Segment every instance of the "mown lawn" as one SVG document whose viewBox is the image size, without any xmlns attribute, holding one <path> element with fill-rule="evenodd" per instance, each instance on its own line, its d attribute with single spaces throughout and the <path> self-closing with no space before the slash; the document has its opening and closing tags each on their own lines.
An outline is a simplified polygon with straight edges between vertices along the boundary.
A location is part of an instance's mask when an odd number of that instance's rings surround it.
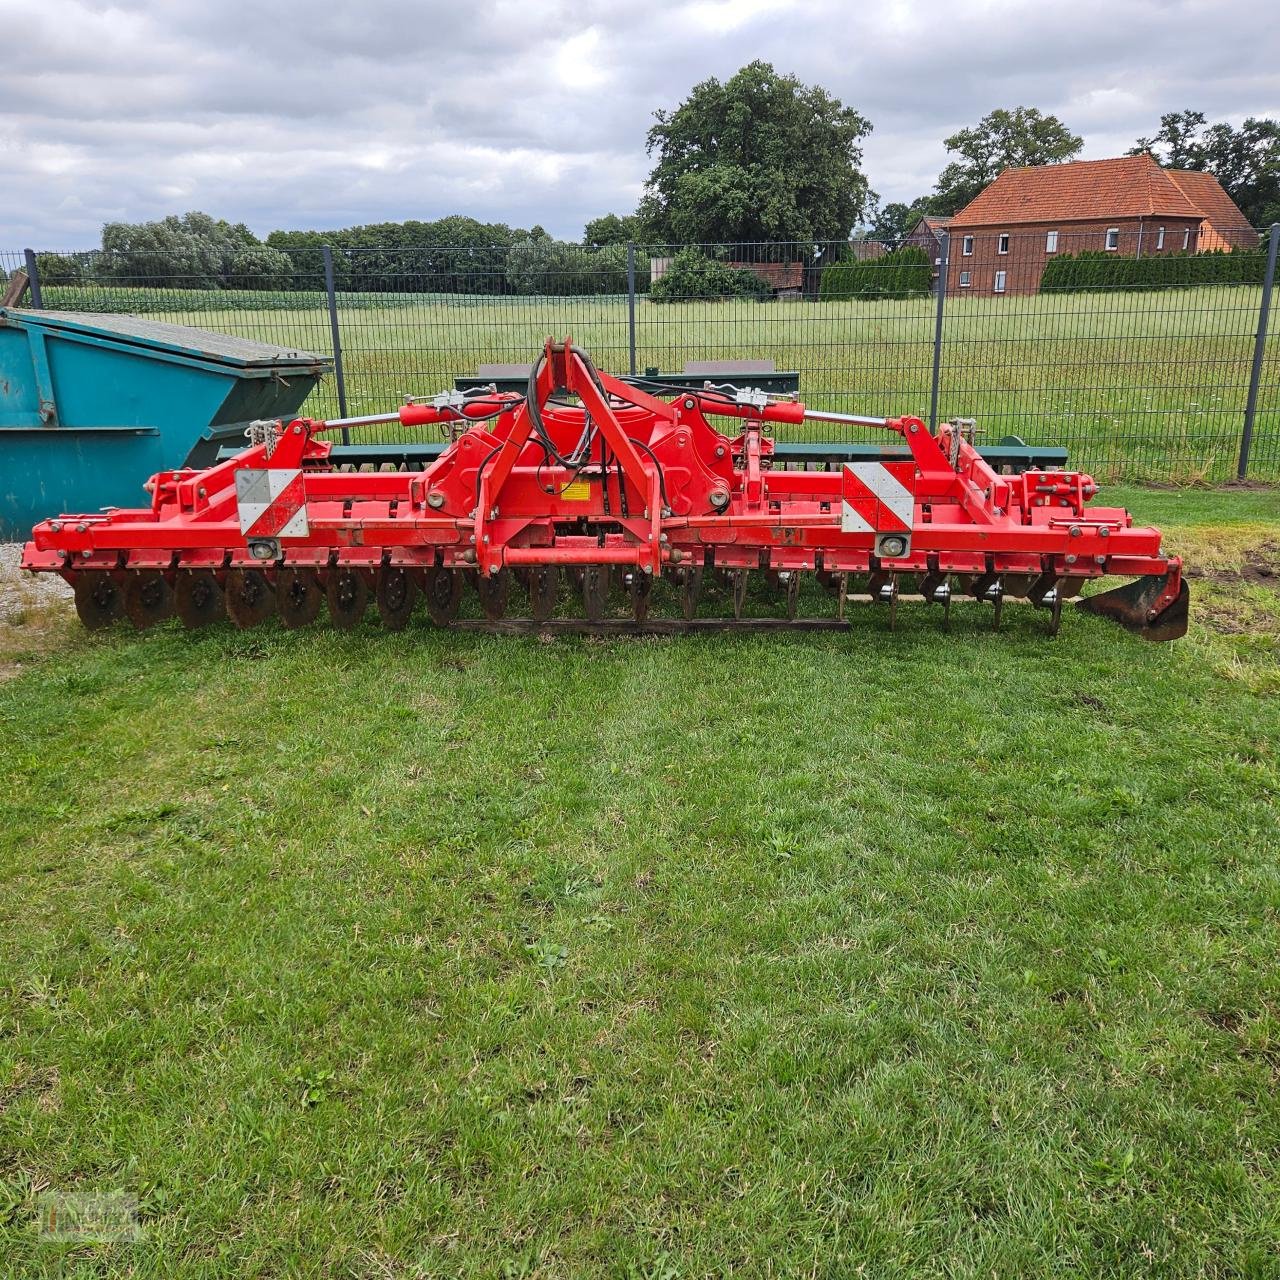
<svg viewBox="0 0 1280 1280">
<path fill-rule="evenodd" d="M 1114 492 L 1193 558 L 1194 630 L 1178 645 L 1150 646 L 1098 620 L 1071 615 L 1051 642 L 1040 614 L 1009 609 L 999 636 L 976 606 L 956 606 L 950 636 L 920 607 L 903 606 L 896 636 L 869 612 L 854 633 L 616 641 L 503 639 L 417 628 L 392 636 L 377 629 L 84 635 L 49 606 L 0 631 L 9 678 L 0 699 L 0 1272 L 6 1276 L 1141 1276 L 1268 1276 L 1280 1273 L 1280 877 L 1280 496 L 1273 492 Z M 137 1196 L 146 1237 L 137 1244 L 57 1246 L 35 1235 L 41 1192 L 122 1189 Z"/>
</svg>

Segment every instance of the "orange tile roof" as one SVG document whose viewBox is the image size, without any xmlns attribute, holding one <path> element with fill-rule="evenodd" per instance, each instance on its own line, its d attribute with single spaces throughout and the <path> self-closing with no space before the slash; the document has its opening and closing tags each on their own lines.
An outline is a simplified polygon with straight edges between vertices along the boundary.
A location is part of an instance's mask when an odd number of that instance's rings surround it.
<svg viewBox="0 0 1280 1280">
<path fill-rule="evenodd" d="M 1149 154 L 1005 170 L 953 218 L 953 226 L 1010 225 L 1045 222 L 1155 216 L 1202 218 L 1206 216 L 1169 172 L 1161 168 Z M 1204 194 L 1203 183 L 1190 184 L 1199 200 Z M 1197 179 L 1207 177 L 1217 186 L 1211 175 L 1194 175 Z M 1222 199 L 1231 202 L 1219 186 Z"/>
<path fill-rule="evenodd" d="M 1201 171 L 1167 170 L 1168 175 L 1215 230 L 1252 231 L 1249 221 L 1227 193 L 1213 174 Z"/>
</svg>

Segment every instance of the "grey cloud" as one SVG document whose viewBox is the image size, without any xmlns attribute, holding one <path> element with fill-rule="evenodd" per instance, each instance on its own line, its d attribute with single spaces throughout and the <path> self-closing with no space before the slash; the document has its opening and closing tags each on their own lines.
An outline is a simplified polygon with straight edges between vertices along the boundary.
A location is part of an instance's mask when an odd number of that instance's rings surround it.
<svg viewBox="0 0 1280 1280">
<path fill-rule="evenodd" d="M 633 207 L 648 167 L 643 141 L 655 108 L 673 106 L 695 82 L 761 57 L 826 88 L 874 122 L 865 157 L 871 183 L 884 199 L 909 199 L 929 188 L 946 158 L 940 139 L 996 106 L 1024 103 L 1057 113 L 1086 138 L 1086 156 L 1113 155 L 1156 126 L 1160 112 L 1196 105 L 1217 119 L 1280 113 L 1280 16 L 1248 0 L 1085 0 L 1057 7 L 1024 0 L 927 0 L 853 9 L 841 0 L 553 0 L 476 0 L 475 4 L 371 0 L 359 6 L 317 6 L 310 0 L 175 4 L 157 0 L 0 0 L 0 19 L 24 51 L 0 77 L 0 142 L 7 180 L 0 189 L 0 243 L 68 248 L 95 244 L 103 220 L 151 218 L 196 207 L 255 227 L 328 226 L 462 212 L 577 237 L 586 218 Z"/>
</svg>

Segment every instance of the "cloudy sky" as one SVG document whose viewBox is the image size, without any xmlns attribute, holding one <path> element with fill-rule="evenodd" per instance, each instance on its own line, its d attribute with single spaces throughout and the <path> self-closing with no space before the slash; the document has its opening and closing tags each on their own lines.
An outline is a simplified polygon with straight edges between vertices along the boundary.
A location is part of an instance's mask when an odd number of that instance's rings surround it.
<svg viewBox="0 0 1280 1280">
<path fill-rule="evenodd" d="M 1280 6 L 1260 0 L 1006 0 L 885 0 L 857 7 L 847 0 L 366 0 L 356 5 L 318 0 L 119 0 L 0 0 L 0 27 L 7 35 L 0 110 L 0 247 L 75 248 L 96 245 L 102 222 L 202 209 L 265 233 L 277 227 L 332 227 L 460 212 L 577 238 L 588 217 L 633 209 L 647 171 L 643 140 L 654 108 L 674 106 L 696 82 L 760 58 L 826 88 L 874 122 L 864 168 L 883 200 L 908 200 L 930 188 L 946 157 L 940 139 L 998 106 L 1031 105 L 1057 114 L 1086 140 L 1084 159 L 1120 154 L 1169 110 L 1198 106 L 1213 120 L 1280 114 Z"/>
</svg>

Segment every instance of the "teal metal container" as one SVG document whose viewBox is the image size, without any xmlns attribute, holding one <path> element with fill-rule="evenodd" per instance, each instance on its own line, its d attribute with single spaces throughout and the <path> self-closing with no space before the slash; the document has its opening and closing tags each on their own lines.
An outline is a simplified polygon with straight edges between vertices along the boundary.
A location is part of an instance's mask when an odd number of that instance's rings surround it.
<svg viewBox="0 0 1280 1280">
<path fill-rule="evenodd" d="M 0 538 L 26 537 L 35 522 L 54 515 L 95 512 L 104 507 L 146 505 L 149 499 L 141 487 L 154 472 L 183 465 L 202 466 L 214 462 L 222 445 L 241 442 L 246 425 L 255 419 L 293 417 L 331 364 L 330 358 L 203 330 L 129 316 L 0 309 Z"/>
</svg>

